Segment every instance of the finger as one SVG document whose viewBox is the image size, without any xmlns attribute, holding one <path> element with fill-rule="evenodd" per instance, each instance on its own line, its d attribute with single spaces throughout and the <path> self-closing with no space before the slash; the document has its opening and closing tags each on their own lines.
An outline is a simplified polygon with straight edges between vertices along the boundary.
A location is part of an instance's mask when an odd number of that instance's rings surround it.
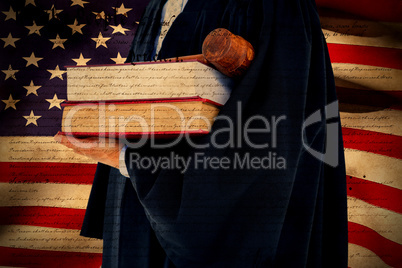
<svg viewBox="0 0 402 268">
<path fill-rule="evenodd" d="M 76 139 L 75 137 L 67 136 L 59 133 L 53 138 L 58 142 L 63 145 L 74 150 L 75 152 L 85 156 L 87 156 L 97 160 L 110 158 L 113 156 L 118 155 L 120 151 L 124 144 L 120 144 L 118 140 L 106 138 L 91 137 L 85 138 Z"/>
<path fill-rule="evenodd" d="M 79 142 L 82 142 L 89 146 L 90 148 L 95 150 L 98 149 L 104 150 L 105 149 L 111 149 L 120 148 L 120 149 L 124 146 L 118 139 L 103 137 L 89 137 L 84 139 L 80 139 Z M 84 148 L 89 148 L 87 147 L 86 147 Z"/>
<path fill-rule="evenodd" d="M 58 133 L 54 136 L 54 140 L 65 146 L 69 147 L 70 148 L 74 147 L 73 146 L 69 140 L 64 134 Z"/>
<path fill-rule="evenodd" d="M 62 145 L 73 150 L 76 153 L 86 156 L 90 153 L 88 150 L 82 149 L 82 143 L 77 142 L 75 139 L 70 138 L 67 136 L 63 134 L 57 133 L 54 137 L 54 139 Z"/>
<path fill-rule="evenodd" d="M 88 157 L 93 159 L 98 162 L 100 162 L 116 167 L 118 167 L 119 162 L 118 161 L 121 147 L 124 145 L 120 144 L 118 140 L 103 138 L 92 137 L 79 139 L 69 136 L 67 136 L 59 133 L 54 136 L 54 138 L 56 141 L 65 146 L 72 149 L 77 153 Z M 88 146 L 93 147 L 88 149 Z M 85 144 L 85 146 L 82 145 Z"/>
<path fill-rule="evenodd" d="M 97 146 L 98 142 L 96 137 L 94 138 L 82 138 L 80 139 L 72 136 L 68 136 L 60 133 L 57 133 L 54 137 L 55 140 L 63 145 L 67 147 L 76 149 L 91 148 Z"/>
<path fill-rule="evenodd" d="M 63 135 L 63 134 L 60 133 L 60 132 L 56 132 L 58 133 L 54 136 L 54 140 L 57 140 L 55 141 L 60 142 Z"/>
<path fill-rule="evenodd" d="M 54 136 L 54 139 L 62 145 L 67 147 L 68 148 L 72 149 L 76 152 L 81 153 L 82 149 L 83 142 L 76 139 L 70 136 L 68 136 L 59 133 Z M 84 145 L 88 146 L 87 144 Z"/>
</svg>

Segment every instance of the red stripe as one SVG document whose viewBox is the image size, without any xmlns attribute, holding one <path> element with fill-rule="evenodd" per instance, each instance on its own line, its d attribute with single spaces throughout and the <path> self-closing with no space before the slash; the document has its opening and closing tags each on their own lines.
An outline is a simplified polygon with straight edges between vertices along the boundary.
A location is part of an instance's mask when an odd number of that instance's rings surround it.
<svg viewBox="0 0 402 268">
<path fill-rule="evenodd" d="M 393 267 L 401 267 L 402 261 L 402 245 L 387 239 L 382 236 L 373 230 L 367 227 L 353 222 L 348 222 L 348 235 L 349 243 L 355 244 L 363 247 L 368 249 L 373 252 L 387 264 Z"/>
<path fill-rule="evenodd" d="M 0 261 L 0 266 L 26 267 L 35 268 L 51 267 L 66 268 L 100 268 L 102 261 L 102 254 L 98 253 L 63 252 L 59 251 L 32 250 L 30 249 L 18 249 L 14 248 L 0 247 L 1 256 Z"/>
<path fill-rule="evenodd" d="M 355 45 L 337 44 L 329 43 L 328 48 L 332 64 L 333 63 L 349 63 L 367 65 L 375 66 L 379 66 L 387 68 L 402 69 L 402 50 L 400 49 L 378 47 L 364 46 Z"/>
<path fill-rule="evenodd" d="M 56 183 L 79 184 L 92 184 L 96 166 L 95 164 L 56 163 L 32 162 L 0 162 L 0 167 L 1 173 L 0 178 L 0 182 L 19 183 Z"/>
<path fill-rule="evenodd" d="M 349 13 L 373 20 L 382 21 L 387 21 L 402 22 L 402 1 L 398 0 L 384 0 L 380 1 L 374 0 L 356 0 L 352 1 L 346 0 L 316 0 L 317 5 L 321 7 L 329 8 Z"/>
<path fill-rule="evenodd" d="M 402 159 L 402 137 L 394 135 L 371 131 L 358 129 L 343 127 L 342 130 L 344 145 L 345 148 L 354 149 L 373 153 L 387 156 L 395 158 Z M 373 121 L 373 126 L 375 123 Z"/>
<path fill-rule="evenodd" d="M 387 91 L 369 90 L 365 90 L 350 88 L 341 87 L 337 86 L 336 88 L 338 99 L 340 103 L 347 103 L 365 105 L 377 107 L 382 107 L 386 108 L 395 107 L 401 103 L 402 103 L 402 91 Z"/>
<path fill-rule="evenodd" d="M 0 225 L 25 225 L 45 227 L 69 229 L 80 230 L 84 217 L 85 213 L 85 209 L 76 209 L 62 208 L 50 207 L 28 206 L 22 206 L 18 207 L 0 207 Z"/>
<path fill-rule="evenodd" d="M 376 206 L 384 208 L 398 213 L 402 213 L 402 190 L 371 181 L 350 176 L 348 176 L 347 179 L 348 190 L 347 192 L 348 196 L 354 197 Z"/>
</svg>

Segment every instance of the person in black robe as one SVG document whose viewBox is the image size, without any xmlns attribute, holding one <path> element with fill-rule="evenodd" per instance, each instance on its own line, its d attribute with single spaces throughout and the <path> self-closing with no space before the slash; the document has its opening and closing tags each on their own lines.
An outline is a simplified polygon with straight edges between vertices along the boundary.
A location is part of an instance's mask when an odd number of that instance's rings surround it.
<svg viewBox="0 0 402 268">
<path fill-rule="evenodd" d="M 185 140 L 169 148 L 157 149 L 148 144 L 140 148 L 128 148 L 124 154 L 130 178 L 123 177 L 118 169 L 102 164 L 98 166 L 81 235 L 104 238 L 103 267 L 347 267 L 347 227 L 345 174 L 341 130 L 338 116 L 333 73 L 314 0 L 215 0 L 203 1 L 189 0 L 182 13 L 176 18 L 165 39 L 158 57 L 167 58 L 201 53 L 203 39 L 215 28 L 225 28 L 249 41 L 255 48 L 255 59 L 246 74 L 237 80 L 228 102 L 223 106 L 210 134 L 192 139 L 193 143 L 205 145 L 209 148 L 196 149 Z M 128 61 L 153 60 L 154 41 L 159 32 L 161 11 L 165 1 L 152 0 L 146 9 L 134 38 Z M 207 157 L 235 159 L 248 156 L 260 159 L 270 156 L 277 163 L 268 167 L 214 168 L 210 165 L 196 167 L 195 154 Z M 134 153 L 144 158 L 168 156 L 172 153 L 191 160 L 189 168 L 185 171 L 179 167 L 152 172 L 152 168 L 134 168 L 129 157 Z M 234 122 L 234 130 L 244 127 L 246 121 L 255 116 L 248 127 L 257 130 L 248 132 L 246 137 L 242 131 L 221 131 L 229 128 L 228 118 Z M 271 124 L 269 130 L 261 117 L 277 125 Z M 224 145 L 217 148 L 213 143 Z"/>
</svg>

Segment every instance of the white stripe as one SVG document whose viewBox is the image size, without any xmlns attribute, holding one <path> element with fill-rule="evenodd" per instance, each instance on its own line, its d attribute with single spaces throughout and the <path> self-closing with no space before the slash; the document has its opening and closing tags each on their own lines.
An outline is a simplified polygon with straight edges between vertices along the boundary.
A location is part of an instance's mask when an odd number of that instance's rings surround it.
<svg viewBox="0 0 402 268">
<path fill-rule="evenodd" d="M 348 246 L 348 267 L 355 268 L 390 268 L 392 267 L 388 265 L 381 260 L 381 258 L 371 251 L 361 246 L 349 243 Z"/>
<path fill-rule="evenodd" d="M 365 65 L 348 63 L 332 63 L 335 79 L 336 85 L 342 87 L 366 90 L 391 91 L 398 91 L 402 90 L 402 70 L 395 69 L 383 67 Z"/>
<path fill-rule="evenodd" d="M 367 106 L 351 104 L 340 104 L 340 111 L 341 123 L 343 127 L 353 128 L 378 132 L 387 134 L 391 134 L 395 135 L 402 136 L 402 126 L 401 122 L 402 116 L 402 111 L 398 110 L 386 109 L 381 109 Z M 384 147 L 389 146 L 389 144 L 385 144 Z"/>
<path fill-rule="evenodd" d="M 55 207 L 68 208 L 85 209 L 86 207 L 91 188 L 91 185 L 58 184 L 49 183 L 49 184 L 40 183 L 30 184 L 18 184 L 0 183 L 0 206 L 36 206 Z"/>
<path fill-rule="evenodd" d="M 388 239 L 397 243 L 402 244 L 402 228 L 400 228 L 402 225 L 402 215 L 398 213 L 382 208 L 375 206 L 356 198 L 348 197 L 348 221 L 360 224 L 372 229 L 382 236 Z"/>
<path fill-rule="evenodd" d="M 388 23 L 373 21 L 363 20 L 321 16 L 320 18 L 323 32 L 328 43 L 355 45 L 380 47 L 393 48 L 402 48 L 402 23 Z"/>
<path fill-rule="evenodd" d="M 54 251 L 73 252 L 102 253 L 102 240 L 83 237 L 79 235 L 80 230 L 76 230 L 53 228 L 31 226 L 15 225 L 5 225 L 1 227 L 0 242 L 0 246 L 4 247 L 19 248 L 35 250 L 45 250 Z"/>
<path fill-rule="evenodd" d="M 75 153 L 70 149 L 58 143 L 52 137 L 26 136 L 27 137 L 20 136 L 10 137 L 4 136 L 6 137 L 0 137 L 0 162 L 49 162 L 72 163 L 95 163 L 93 160 Z"/>
<path fill-rule="evenodd" d="M 347 175 L 371 181 L 402 190 L 402 182 L 401 178 L 402 170 L 402 160 L 385 156 L 380 155 L 357 150 L 349 149 L 345 148 L 346 170 Z"/>
</svg>

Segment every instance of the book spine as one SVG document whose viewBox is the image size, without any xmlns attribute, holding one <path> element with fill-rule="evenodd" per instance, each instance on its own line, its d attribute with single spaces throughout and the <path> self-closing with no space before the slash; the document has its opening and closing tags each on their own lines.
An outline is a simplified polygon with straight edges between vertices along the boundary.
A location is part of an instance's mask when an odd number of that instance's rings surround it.
<svg viewBox="0 0 402 268">
<path fill-rule="evenodd" d="M 96 67 L 117 66 L 137 65 L 152 64 L 160 64 L 173 63 L 194 62 L 198 62 L 203 64 L 209 67 L 216 69 L 213 65 L 208 64 L 204 61 L 196 59 L 187 59 L 179 57 L 178 56 L 177 61 L 175 58 L 169 59 L 162 59 L 153 61 L 133 62 L 118 64 L 107 64 L 89 65 L 85 65 L 79 66 L 67 65 L 63 67 L 68 68 L 77 68 L 77 69 L 81 68 Z"/>
<path fill-rule="evenodd" d="M 169 98 L 147 99 L 122 100 L 117 100 L 95 101 L 67 101 L 62 103 L 61 106 L 64 107 L 68 106 L 85 105 L 91 105 L 112 104 L 129 104 L 152 103 L 163 103 L 186 102 L 192 102 L 197 101 L 214 105 L 218 107 L 223 105 L 208 99 L 196 96 L 194 97 Z"/>
<path fill-rule="evenodd" d="M 176 137 L 180 135 L 187 134 L 192 135 L 190 136 L 204 135 L 209 133 L 209 131 L 203 130 L 189 130 L 187 131 L 167 131 L 145 132 L 123 132 L 125 133 L 117 132 L 112 133 L 108 132 L 67 132 L 63 131 L 59 132 L 62 136 L 63 135 L 73 136 L 77 138 L 92 137 L 111 137 L 116 138 L 114 137 L 136 138 L 140 138 L 144 136 L 159 137 L 163 138 Z"/>
</svg>

